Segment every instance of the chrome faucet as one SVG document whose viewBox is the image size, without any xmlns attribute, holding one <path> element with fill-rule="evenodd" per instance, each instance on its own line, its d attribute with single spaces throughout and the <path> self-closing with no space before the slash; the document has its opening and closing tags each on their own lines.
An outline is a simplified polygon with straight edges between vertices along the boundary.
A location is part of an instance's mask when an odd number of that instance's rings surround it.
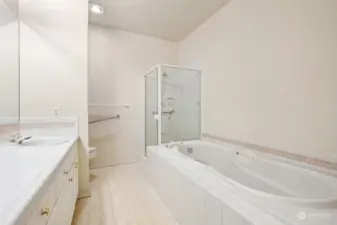
<svg viewBox="0 0 337 225">
<path fill-rule="evenodd" d="M 162 114 L 169 114 L 170 115 L 174 113 L 175 112 L 174 109 L 169 109 L 171 110 L 163 111 L 162 110 Z"/>
<path fill-rule="evenodd" d="M 22 136 L 19 134 L 14 134 L 16 135 L 12 135 L 10 141 L 11 143 L 15 143 L 20 145 L 27 140 L 31 139 L 33 137 L 31 136 Z"/>
</svg>

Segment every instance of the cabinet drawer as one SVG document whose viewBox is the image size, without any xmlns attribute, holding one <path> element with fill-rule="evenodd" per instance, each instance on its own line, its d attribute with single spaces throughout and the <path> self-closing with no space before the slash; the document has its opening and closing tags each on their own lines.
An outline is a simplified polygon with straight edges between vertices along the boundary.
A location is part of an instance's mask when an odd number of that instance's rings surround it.
<svg viewBox="0 0 337 225">
<path fill-rule="evenodd" d="M 47 192 L 33 212 L 26 225 L 45 225 L 47 222 L 50 216 L 57 198 L 58 197 L 54 194 L 56 193 L 63 182 L 62 180 L 57 180 L 49 187 Z"/>
<path fill-rule="evenodd" d="M 74 166 L 74 164 L 77 164 L 77 157 L 76 157 L 77 155 L 76 148 L 73 148 L 64 162 L 61 168 L 63 172 L 65 175 L 69 175 L 70 172 Z"/>
<path fill-rule="evenodd" d="M 49 218 L 53 211 L 55 205 L 59 197 L 61 192 L 66 184 L 68 183 L 68 179 L 73 172 L 73 167 L 77 171 L 76 147 L 74 147 L 70 152 L 62 164 L 59 168 L 56 176 L 51 184 L 47 189 L 46 193 L 38 205 L 33 212 L 28 221 L 25 225 L 45 225 L 49 219 Z"/>
<path fill-rule="evenodd" d="M 69 154 L 60 168 L 56 178 L 52 186 L 54 186 L 52 189 L 52 193 L 54 196 L 55 202 L 59 196 L 61 192 L 64 187 L 66 181 L 70 175 L 71 172 L 75 164 L 77 164 L 76 159 L 77 161 L 76 154 L 77 153 L 75 148 L 73 148 Z M 50 193 L 49 190 L 48 193 Z"/>
<path fill-rule="evenodd" d="M 78 193 L 78 169 L 74 167 L 68 177 L 63 189 L 57 201 L 47 225 L 71 225 L 77 197 Z"/>
</svg>

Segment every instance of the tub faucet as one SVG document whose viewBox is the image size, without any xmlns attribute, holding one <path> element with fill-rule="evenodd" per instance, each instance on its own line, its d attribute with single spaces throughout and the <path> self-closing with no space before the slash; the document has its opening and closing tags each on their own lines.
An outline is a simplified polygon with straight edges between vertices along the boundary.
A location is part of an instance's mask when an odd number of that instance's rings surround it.
<svg viewBox="0 0 337 225">
<path fill-rule="evenodd" d="M 170 149 L 170 148 L 174 148 L 176 145 L 176 143 L 169 143 L 165 145 L 166 147 Z"/>
<path fill-rule="evenodd" d="M 184 143 L 182 142 L 172 142 L 165 145 L 165 146 L 170 149 L 173 148 L 178 147 L 182 144 Z"/>
</svg>

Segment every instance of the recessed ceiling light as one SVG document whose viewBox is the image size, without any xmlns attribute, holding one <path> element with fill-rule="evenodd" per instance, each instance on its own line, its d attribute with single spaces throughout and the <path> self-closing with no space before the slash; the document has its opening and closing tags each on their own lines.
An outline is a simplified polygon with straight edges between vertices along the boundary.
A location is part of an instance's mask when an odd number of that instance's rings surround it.
<svg viewBox="0 0 337 225">
<path fill-rule="evenodd" d="M 100 14 L 104 13 L 104 10 L 102 6 L 100 5 L 94 4 L 90 4 L 90 8 L 91 12 L 96 14 Z"/>
</svg>

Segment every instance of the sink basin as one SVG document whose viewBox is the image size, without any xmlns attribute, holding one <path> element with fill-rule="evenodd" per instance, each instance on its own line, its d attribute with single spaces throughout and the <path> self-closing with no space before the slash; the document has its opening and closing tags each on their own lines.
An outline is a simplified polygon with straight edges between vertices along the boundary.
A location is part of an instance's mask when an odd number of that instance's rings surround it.
<svg viewBox="0 0 337 225">
<path fill-rule="evenodd" d="M 32 137 L 32 138 L 23 142 L 20 146 L 50 146 L 59 145 L 67 142 L 70 140 L 64 139 L 66 138 L 50 137 Z"/>
</svg>

